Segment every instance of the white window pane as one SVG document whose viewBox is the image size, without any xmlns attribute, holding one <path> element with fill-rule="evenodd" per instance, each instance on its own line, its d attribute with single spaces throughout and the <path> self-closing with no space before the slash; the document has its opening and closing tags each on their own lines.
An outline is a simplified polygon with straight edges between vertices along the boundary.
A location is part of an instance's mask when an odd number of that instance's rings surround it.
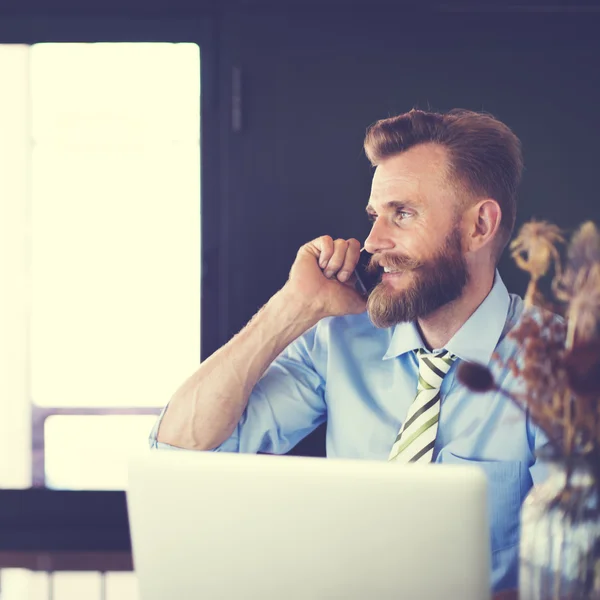
<svg viewBox="0 0 600 600">
<path fill-rule="evenodd" d="M 198 153 L 152 150 L 134 152 L 62 152 L 37 148 L 34 153 L 33 223 L 32 398 L 37 404 L 59 406 L 162 405 L 199 362 L 200 328 L 200 280 L 198 187 L 196 182 Z M 103 177 L 99 177 L 98 164 L 102 165 Z"/>
<path fill-rule="evenodd" d="M 46 486 L 50 488 L 69 489 L 121 490 L 126 489 L 128 463 L 133 456 L 148 451 L 148 435 L 157 417 L 152 415 L 121 415 L 73 416 L 54 415 L 46 419 L 44 431 L 45 437 L 45 464 Z"/>
<path fill-rule="evenodd" d="M 165 404 L 174 390 L 198 363 L 200 342 L 200 273 L 199 146 L 197 138 L 199 101 L 197 45 L 194 63 L 185 55 L 185 70 L 173 68 L 172 44 L 57 45 L 45 44 L 36 48 L 32 80 L 37 138 L 32 160 L 32 273 L 31 380 L 33 402 L 48 406 L 159 406 Z M 112 90 L 111 102 L 83 89 L 69 68 L 78 69 L 90 59 L 97 89 Z M 172 87 L 177 93 L 156 97 L 155 64 L 158 72 L 181 78 Z M 65 145 L 51 124 L 59 122 L 76 131 L 82 143 Z M 122 64 L 137 70 L 135 92 L 123 84 Z M 194 139 L 181 140 L 179 121 L 187 113 L 186 130 L 195 130 Z M 121 133 L 99 141 L 100 131 L 108 131 L 114 125 Z M 142 98 L 152 97 L 150 118 Z M 180 103 L 182 94 L 195 109 L 187 109 Z M 158 56 L 160 48 L 168 50 L 163 61 Z M 157 123 L 163 123 L 160 135 L 155 136 Z M 47 72 L 57 75 L 51 86 Z M 138 127 L 141 114 L 145 125 Z M 105 117 L 105 127 L 98 124 Z"/>
<path fill-rule="evenodd" d="M 106 574 L 106 596 L 107 600 L 139 600 L 139 593 L 137 577 L 135 573 L 127 572 L 112 572 Z"/>
<path fill-rule="evenodd" d="M 24 569 L 4 569 L 0 572 L 1 582 L 1 589 L 0 598 L 3 600 L 47 600 L 49 596 L 49 576 L 43 572 L 34 572 Z"/>
<path fill-rule="evenodd" d="M 0 572 L 1 582 L 1 588 L 0 599 L 5 600 L 49 600 L 50 578 L 45 572 L 35 572 L 24 569 L 4 569 Z M 96 572 L 58 572 L 53 575 L 52 586 L 55 600 L 95 600 L 101 597 L 100 579 L 102 574 Z M 105 582 L 106 600 L 139 600 L 139 593 L 137 577 L 134 572 L 107 572 L 105 576 Z"/>
<path fill-rule="evenodd" d="M 199 140 L 199 101 L 200 87 L 199 48 L 196 44 L 182 43 L 116 43 L 64 44 L 38 44 L 32 47 L 31 70 L 32 96 L 33 136 L 36 142 L 53 139 L 59 143 L 89 143 L 105 142 L 111 144 L 125 140 L 154 141 L 159 140 L 185 140 L 193 142 Z"/>
<path fill-rule="evenodd" d="M 100 573 L 94 572 L 70 572 L 57 572 L 53 574 L 53 597 L 57 600 L 101 600 L 101 577 Z"/>
</svg>

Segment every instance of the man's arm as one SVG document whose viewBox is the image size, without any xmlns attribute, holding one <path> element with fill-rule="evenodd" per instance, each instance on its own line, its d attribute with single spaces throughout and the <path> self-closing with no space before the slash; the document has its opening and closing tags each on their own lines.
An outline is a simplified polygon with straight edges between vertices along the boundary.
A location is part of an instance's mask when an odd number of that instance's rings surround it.
<svg viewBox="0 0 600 600">
<path fill-rule="evenodd" d="M 317 317 L 306 313 L 301 304 L 282 290 L 274 296 L 240 333 L 203 363 L 197 371 L 183 383 L 172 398 L 164 415 L 158 432 L 157 441 L 179 447 L 196 450 L 208 450 L 220 445 L 232 434 L 244 411 L 251 392 L 259 379 L 270 364 L 287 346 L 317 322 Z"/>
<path fill-rule="evenodd" d="M 348 281 L 358 261 L 360 245 L 356 240 L 333 240 L 327 236 L 304 245 L 298 253 L 287 283 L 259 312 L 242 331 L 202 364 L 197 371 L 188 378 L 173 396 L 163 416 L 157 436 L 157 442 L 193 450 L 209 450 L 223 443 L 234 431 L 246 407 L 253 388 L 274 359 L 292 342 L 324 317 L 364 312 L 365 302 Z"/>
</svg>

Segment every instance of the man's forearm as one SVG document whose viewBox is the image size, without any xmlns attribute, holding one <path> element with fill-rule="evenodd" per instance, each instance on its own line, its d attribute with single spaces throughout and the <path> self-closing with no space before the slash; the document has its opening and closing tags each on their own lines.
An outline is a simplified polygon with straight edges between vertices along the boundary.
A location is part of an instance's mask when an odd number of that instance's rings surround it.
<svg viewBox="0 0 600 600">
<path fill-rule="evenodd" d="M 273 296 L 242 331 L 200 365 L 196 372 L 188 378 L 173 396 L 163 417 L 158 433 L 157 440 L 177 447 L 195 450 L 207 450 L 218 446 L 232 434 L 244 411 L 253 388 L 270 364 L 289 344 L 315 324 L 319 319 L 302 304 L 290 297 L 282 290 Z"/>
</svg>

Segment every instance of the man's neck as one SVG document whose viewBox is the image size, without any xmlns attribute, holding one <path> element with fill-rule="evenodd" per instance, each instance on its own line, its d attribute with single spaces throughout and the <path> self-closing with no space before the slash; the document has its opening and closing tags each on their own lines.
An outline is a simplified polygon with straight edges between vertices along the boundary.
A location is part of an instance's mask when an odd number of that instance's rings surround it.
<svg viewBox="0 0 600 600">
<path fill-rule="evenodd" d="M 423 340 L 429 349 L 440 349 L 445 347 L 446 345 L 476 310 L 487 296 L 493 287 L 495 270 L 490 273 L 471 277 L 461 296 L 456 300 L 442 307 L 425 318 L 417 320 L 417 324 Z"/>
</svg>

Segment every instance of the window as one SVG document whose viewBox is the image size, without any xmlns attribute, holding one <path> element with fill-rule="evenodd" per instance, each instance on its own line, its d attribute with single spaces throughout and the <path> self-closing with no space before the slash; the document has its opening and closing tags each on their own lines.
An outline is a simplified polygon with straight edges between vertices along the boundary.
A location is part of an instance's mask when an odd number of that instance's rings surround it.
<svg viewBox="0 0 600 600">
<path fill-rule="evenodd" d="M 2 571 L 2 600 L 46 600 L 53 598 L 60 600 L 134 600 L 139 597 L 137 581 L 134 575 L 128 572 L 99 573 L 95 572 L 62 572 L 51 574 L 40 572 L 32 573 L 23 569 L 7 569 Z"/>
<path fill-rule="evenodd" d="M 52 24 L 50 36 L 74 39 L 68 28 L 77 27 L 76 39 L 104 28 L 109 39 L 166 40 L 153 42 L 0 44 L 0 222 L 0 491 L 12 514 L 22 514 L 9 489 L 24 489 L 27 510 L 4 532 L 2 550 L 23 552 L 23 558 L 11 558 L 0 572 L 1 597 L 7 600 L 80 600 L 137 600 L 136 574 L 119 570 L 129 568 L 123 492 L 130 453 L 146 451 L 149 428 L 177 385 L 197 366 L 200 358 L 200 48 L 188 40 L 211 39 L 209 23 L 163 20 L 154 22 Z M 57 491 L 50 508 L 39 506 L 41 513 L 58 517 L 32 538 L 27 516 L 39 499 L 31 486 L 68 490 L 117 490 L 104 492 Z M 74 536 L 68 506 L 84 508 L 86 537 Z M 110 536 L 94 528 L 99 509 L 103 511 L 99 523 L 110 523 Z M 0 29 L 13 39 L 19 30 L 3 20 Z M 72 555 L 74 568 L 90 571 L 52 571 L 67 568 Z M 80 559 L 83 543 L 89 552 L 83 564 Z M 55 550 L 58 562 L 46 562 Z"/>
<path fill-rule="evenodd" d="M 126 463 L 132 452 L 147 448 L 147 438 L 152 422 L 179 383 L 199 364 L 200 348 L 200 47 L 190 43 L 44 43 L 32 45 L 0 45 L 0 76 L 4 82 L 0 105 L 0 274 L 6 287 L 0 297 L 0 488 L 45 486 L 62 489 L 124 489 L 126 480 Z"/>
</svg>

